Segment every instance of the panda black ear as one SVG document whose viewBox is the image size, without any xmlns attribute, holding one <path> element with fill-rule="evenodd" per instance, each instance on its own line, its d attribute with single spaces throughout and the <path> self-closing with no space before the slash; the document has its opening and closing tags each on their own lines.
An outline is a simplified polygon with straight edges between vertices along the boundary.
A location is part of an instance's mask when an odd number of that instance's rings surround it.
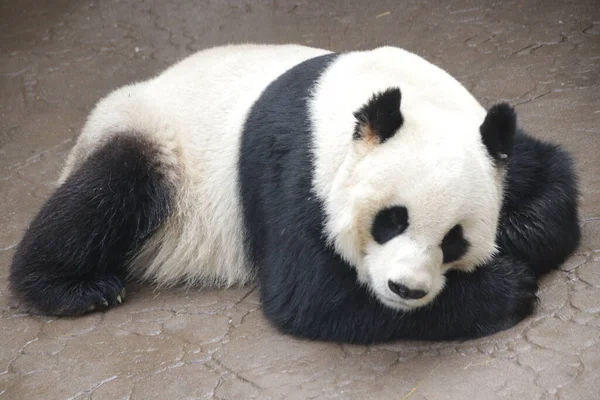
<svg viewBox="0 0 600 400">
<path fill-rule="evenodd" d="M 480 131 L 483 142 L 492 158 L 497 162 L 503 162 L 510 158 L 512 154 L 512 150 L 514 138 L 516 132 L 517 120 L 516 114 L 513 108 L 509 105 L 505 103 L 500 103 L 489 109 L 484 121 L 480 127 Z"/>
<path fill-rule="evenodd" d="M 382 143 L 393 136 L 403 123 L 403 117 L 400 111 L 401 93 L 399 87 L 393 87 L 381 92 L 374 94 L 371 99 L 352 115 L 357 119 L 353 136 L 354 140 L 362 140 L 371 143 Z"/>
</svg>

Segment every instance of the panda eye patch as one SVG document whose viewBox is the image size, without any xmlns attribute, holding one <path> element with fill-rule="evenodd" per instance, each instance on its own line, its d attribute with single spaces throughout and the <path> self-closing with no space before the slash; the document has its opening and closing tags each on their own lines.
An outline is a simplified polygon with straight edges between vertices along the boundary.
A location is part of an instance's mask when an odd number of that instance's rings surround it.
<svg viewBox="0 0 600 400">
<path fill-rule="evenodd" d="M 405 206 L 394 206 L 392 207 L 386 208 L 378 212 L 375 218 L 372 226 L 371 233 L 376 242 L 380 244 L 383 244 L 404 232 L 407 228 L 409 224 L 408 221 L 408 212 Z"/>
<path fill-rule="evenodd" d="M 470 245 L 468 241 L 464 238 L 463 229 L 461 225 L 455 225 L 445 236 L 442 241 L 441 247 L 443 254 L 443 262 L 444 264 L 452 262 L 457 260 L 461 258 L 467 251 Z"/>
</svg>

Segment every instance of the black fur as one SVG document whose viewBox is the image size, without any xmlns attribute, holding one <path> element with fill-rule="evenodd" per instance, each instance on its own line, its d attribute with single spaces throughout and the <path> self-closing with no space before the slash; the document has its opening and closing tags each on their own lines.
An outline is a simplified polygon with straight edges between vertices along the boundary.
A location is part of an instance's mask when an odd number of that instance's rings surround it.
<svg viewBox="0 0 600 400">
<path fill-rule="evenodd" d="M 406 207 L 400 206 L 396 206 L 388 208 L 379 211 L 375 218 L 372 226 L 371 233 L 376 242 L 380 244 L 383 244 L 404 232 L 409 227 L 408 214 Z"/>
<path fill-rule="evenodd" d="M 538 276 L 556 268 L 563 263 L 579 243 L 581 234 L 578 218 L 578 199 L 579 195 L 573 161 L 567 152 L 556 145 L 546 143 L 528 136 L 523 131 L 518 131 L 514 141 L 513 156 L 508 164 L 503 205 L 501 215 L 498 242 L 503 253 L 511 255 L 527 263 Z"/>
<path fill-rule="evenodd" d="M 311 193 L 312 166 L 310 162 L 310 149 L 311 142 L 309 118 L 306 107 L 306 99 L 309 95 L 308 91 L 325 68 L 338 56 L 334 53 L 318 57 L 304 62 L 282 75 L 269 86 L 257 101 L 250 112 L 244 128 L 240 153 L 239 168 L 240 191 L 242 198 L 244 220 L 247 233 L 246 244 L 250 258 L 258 267 L 273 249 L 268 243 L 278 239 L 272 235 L 291 238 L 297 237 L 298 242 L 306 241 L 315 235 L 320 235 L 322 219 L 321 213 L 309 214 L 299 205 L 310 204 L 311 208 L 320 206 L 317 199 Z M 295 253 L 281 254 L 281 256 L 294 260 Z M 296 227 L 308 226 L 310 231 L 304 232 Z M 284 209 L 288 211 L 280 215 L 278 211 Z M 288 275 L 283 268 L 279 273 Z M 270 217 L 278 220 L 270 221 Z"/>
<path fill-rule="evenodd" d="M 395 311 L 384 306 L 370 294 L 366 288 L 357 284 L 355 270 L 324 244 L 323 221 L 323 206 L 312 193 L 313 168 L 311 150 L 311 130 L 306 101 L 313 84 L 335 55 L 310 60 L 285 73 L 268 87 L 251 110 L 244 131 L 239 167 L 243 213 L 247 234 L 248 253 L 257 269 L 264 314 L 283 332 L 306 338 L 333 341 L 367 343 L 397 339 L 441 340 L 476 337 L 493 333 L 513 326 L 533 311 L 536 300 L 537 276 L 541 270 L 538 263 L 549 258 L 544 270 L 554 267 L 575 249 L 577 240 L 563 240 L 564 227 L 577 238 L 575 177 L 570 159 L 561 151 L 520 134 L 513 149 L 508 147 L 511 143 L 511 115 L 502 106 L 487 119 L 481 134 L 489 139 L 486 144 L 492 155 L 512 154 L 514 159 L 509 167 L 507 197 L 499 232 L 502 251 L 495 259 L 471 273 L 448 271 L 446 287 L 431 305 L 408 313 Z M 522 229 L 518 229 L 520 217 L 531 218 Z M 526 184 L 543 178 L 543 186 Z M 529 209 L 542 203 L 545 208 L 534 210 Z M 528 226 L 539 228 L 533 234 Z M 554 220 L 548 217 L 556 214 L 560 216 Z"/>
<path fill-rule="evenodd" d="M 512 155 L 513 147 L 513 142 L 517 127 L 517 121 L 516 114 L 513 108 L 505 103 L 500 103 L 492 107 L 488 112 L 480 129 L 482 140 L 492 158 L 498 163 L 504 163 Z"/>
<path fill-rule="evenodd" d="M 404 120 L 400 111 L 401 93 L 399 88 L 390 88 L 382 92 L 374 94 L 370 100 L 357 111 L 353 114 L 357 120 L 353 137 L 356 140 L 361 139 L 364 131 L 364 127 L 368 126 L 370 132 L 378 137 L 381 144 L 393 136 L 398 129 L 402 126 Z"/>
<path fill-rule="evenodd" d="M 470 245 L 468 241 L 464 237 L 463 233 L 463 229 L 461 225 L 456 225 L 447 233 L 443 239 L 441 244 L 441 248 L 443 253 L 443 263 L 449 263 L 457 260 L 461 258 L 467 251 Z"/>
<path fill-rule="evenodd" d="M 77 315 L 96 309 L 107 308 L 118 304 L 124 295 L 125 265 L 129 257 L 156 229 L 169 213 L 173 190 L 163 177 L 160 166 L 156 160 L 157 149 L 149 141 L 129 135 L 122 135 L 112 139 L 88 158 L 52 195 L 39 212 L 27 230 L 15 253 L 10 276 L 10 285 L 12 292 L 21 303 L 32 312 L 56 315 Z"/>
</svg>

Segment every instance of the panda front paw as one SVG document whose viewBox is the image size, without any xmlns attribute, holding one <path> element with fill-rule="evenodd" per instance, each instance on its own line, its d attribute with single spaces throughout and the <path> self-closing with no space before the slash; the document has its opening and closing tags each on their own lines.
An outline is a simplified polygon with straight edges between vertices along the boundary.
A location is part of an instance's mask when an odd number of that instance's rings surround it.
<svg viewBox="0 0 600 400">
<path fill-rule="evenodd" d="M 538 289 L 536 278 L 531 274 L 525 274 L 519 277 L 515 290 L 509 298 L 507 312 L 507 324 L 511 327 L 515 325 L 533 313 L 539 300 L 536 294 Z"/>
<path fill-rule="evenodd" d="M 538 283 L 534 272 L 527 264 L 509 257 L 499 257 L 488 265 L 480 267 L 485 270 L 484 293 L 491 295 L 484 306 L 484 312 L 488 311 L 487 323 L 480 327 L 485 335 L 511 328 L 533 313 L 539 300 L 536 294 L 538 290 Z"/>
</svg>

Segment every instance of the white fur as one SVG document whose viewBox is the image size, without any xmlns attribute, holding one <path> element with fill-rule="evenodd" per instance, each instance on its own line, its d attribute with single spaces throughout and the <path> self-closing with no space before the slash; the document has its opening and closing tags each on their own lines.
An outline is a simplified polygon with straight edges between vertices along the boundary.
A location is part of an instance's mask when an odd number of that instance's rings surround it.
<svg viewBox="0 0 600 400">
<path fill-rule="evenodd" d="M 314 131 L 314 153 L 316 165 L 314 184 L 316 193 L 325 204 L 327 237 L 341 255 L 357 268 L 359 280 L 368 285 L 382 302 L 392 307 L 408 309 L 429 303 L 444 286 L 444 272 L 449 268 L 472 269 L 495 252 L 495 235 L 502 194 L 502 175 L 493 165 L 480 138 L 479 128 L 487 113 L 460 83 L 442 70 L 419 57 L 403 50 L 386 47 L 367 52 L 356 52 L 341 56 L 322 77 L 314 93 L 311 106 Z M 382 145 L 352 140 L 354 121 L 352 113 L 368 100 L 373 93 L 398 86 L 403 94 L 400 108 L 405 122 L 396 134 Z M 373 220 L 378 211 L 390 205 L 402 205 L 408 209 L 409 227 L 403 234 L 382 245 L 376 243 L 370 233 Z M 461 223 L 465 236 L 471 244 L 469 252 L 458 263 L 443 265 L 440 244 L 445 234 L 455 225 Z M 388 280 L 399 282 L 411 288 L 424 289 L 429 294 L 420 300 L 404 301 L 388 289 Z"/>
<path fill-rule="evenodd" d="M 314 153 L 316 166 L 315 191 L 325 205 L 327 236 L 341 255 L 357 268 L 359 279 L 370 287 L 384 303 L 396 308 L 409 308 L 426 303 L 442 288 L 444 268 L 472 267 L 492 254 L 501 194 L 501 177 L 492 166 L 480 141 L 478 129 L 486 112 L 461 85 L 443 71 L 410 53 L 395 48 L 381 48 L 372 51 L 344 54 L 332 64 L 317 85 L 310 105 L 315 132 Z M 297 46 L 242 45 L 209 49 L 190 56 L 153 79 L 121 88 L 102 100 L 90 116 L 63 172 L 62 181 L 92 151 L 114 134 L 129 131 L 152 138 L 162 149 L 162 161 L 177 189 L 175 213 L 147 243 L 131 266 L 138 275 L 162 285 L 169 285 L 182 280 L 192 283 L 233 285 L 253 278 L 243 248 L 243 231 L 238 185 L 237 165 L 241 132 L 247 113 L 266 86 L 284 72 L 300 62 L 328 51 Z M 376 91 L 399 85 L 402 92 L 402 112 L 406 121 L 398 133 L 383 145 L 374 146 L 353 142 L 354 112 Z M 371 221 L 378 210 L 392 204 L 405 205 L 409 211 L 410 226 L 404 234 L 380 247 L 370 236 Z M 461 222 L 472 248 L 459 265 L 442 266 L 439 245 L 444 234 L 455 224 Z M 417 302 L 402 303 L 387 288 L 387 279 L 401 280 L 407 285 L 428 288 L 429 296 Z"/>
</svg>

